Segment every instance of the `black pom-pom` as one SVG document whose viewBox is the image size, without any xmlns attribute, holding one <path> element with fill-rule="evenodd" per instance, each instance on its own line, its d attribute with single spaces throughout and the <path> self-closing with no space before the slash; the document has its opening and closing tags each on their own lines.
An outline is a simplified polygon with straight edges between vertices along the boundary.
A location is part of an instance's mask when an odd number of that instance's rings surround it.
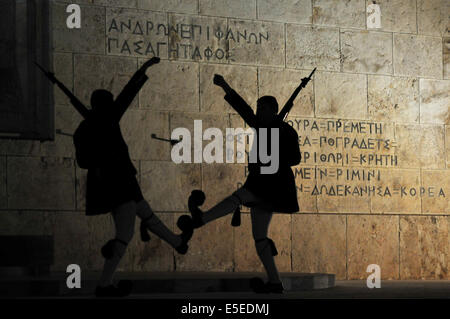
<svg viewBox="0 0 450 319">
<path fill-rule="evenodd" d="M 204 192 L 201 190 L 193 190 L 191 193 L 189 200 L 193 205 L 198 206 L 204 205 L 203 204 L 206 198 Z"/>
<path fill-rule="evenodd" d="M 177 223 L 178 228 L 183 231 L 188 231 L 193 229 L 192 220 L 192 218 L 188 215 L 183 215 L 178 218 Z"/>
</svg>

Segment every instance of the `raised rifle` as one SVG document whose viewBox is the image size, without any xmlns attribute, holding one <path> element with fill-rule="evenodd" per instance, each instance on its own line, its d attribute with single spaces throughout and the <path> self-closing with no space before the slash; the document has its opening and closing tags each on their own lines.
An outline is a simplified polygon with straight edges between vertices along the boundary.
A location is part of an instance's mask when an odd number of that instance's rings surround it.
<svg viewBox="0 0 450 319">
<path fill-rule="evenodd" d="M 55 77 L 54 73 L 50 72 L 46 70 L 40 65 L 35 61 L 34 62 L 34 63 L 44 74 L 52 83 L 57 84 L 60 89 L 70 98 L 71 102 L 75 108 L 81 115 L 83 118 L 87 118 L 89 111 L 74 95 L 68 88 Z"/>
<path fill-rule="evenodd" d="M 39 64 L 35 61 L 34 62 L 34 63 L 47 77 L 48 78 L 54 83 L 55 83 L 56 78 L 54 77 L 54 73 L 47 71 Z"/>
<path fill-rule="evenodd" d="M 311 80 L 312 76 L 315 72 L 316 68 L 314 68 L 308 77 L 303 80 L 303 78 L 301 83 L 295 90 L 278 115 L 278 117 L 282 119 L 284 121 L 289 113 L 293 106 L 293 103 L 295 99 L 303 88 L 306 87 L 307 83 Z M 233 227 L 237 227 L 241 225 L 241 213 L 239 205 L 234 212 L 232 218 L 231 224 Z"/>
<path fill-rule="evenodd" d="M 278 115 L 281 119 L 284 121 L 292 108 L 295 99 L 299 93 L 308 83 L 311 79 L 312 75 L 315 73 L 316 69 L 315 67 L 310 74 L 306 79 L 305 81 L 302 80 L 301 84 L 297 87 Z"/>
</svg>

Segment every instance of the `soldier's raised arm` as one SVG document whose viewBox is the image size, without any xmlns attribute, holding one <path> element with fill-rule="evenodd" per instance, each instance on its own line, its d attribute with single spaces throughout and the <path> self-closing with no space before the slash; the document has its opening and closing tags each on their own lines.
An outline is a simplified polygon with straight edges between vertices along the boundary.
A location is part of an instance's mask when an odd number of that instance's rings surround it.
<svg viewBox="0 0 450 319">
<path fill-rule="evenodd" d="M 250 127 L 255 127 L 256 123 L 256 117 L 252 109 L 242 97 L 233 89 L 229 85 L 221 75 L 215 74 L 213 82 L 216 85 L 222 88 L 226 94 L 224 98 L 236 111 Z"/>
<path fill-rule="evenodd" d="M 116 116 L 119 121 L 139 91 L 148 79 L 148 77 L 146 74 L 146 70 L 151 66 L 160 62 L 160 57 L 153 57 L 144 63 L 135 73 L 119 94 L 114 103 L 115 105 Z"/>
</svg>

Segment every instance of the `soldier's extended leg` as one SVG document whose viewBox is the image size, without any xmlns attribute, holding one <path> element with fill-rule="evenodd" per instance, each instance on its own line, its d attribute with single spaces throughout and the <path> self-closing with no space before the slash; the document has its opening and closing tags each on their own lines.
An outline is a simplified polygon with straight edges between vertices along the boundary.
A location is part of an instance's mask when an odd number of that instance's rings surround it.
<svg viewBox="0 0 450 319">
<path fill-rule="evenodd" d="M 113 210 L 112 214 L 116 231 L 115 239 L 110 241 L 102 248 L 102 252 L 106 259 L 100 281 L 100 286 L 105 287 L 112 284 L 113 276 L 120 261 L 126 250 L 128 244 L 131 240 L 134 234 L 136 211 L 136 204 L 134 201 L 130 201 L 121 205 Z"/>
<path fill-rule="evenodd" d="M 188 242 L 192 235 L 192 233 L 183 232 L 181 235 L 176 235 L 169 229 L 166 226 L 154 213 L 150 206 L 146 200 L 141 200 L 137 205 L 137 209 L 136 213 L 142 220 L 142 222 L 147 228 L 149 230 L 165 241 L 179 252 L 179 253 L 184 254 L 186 253 L 188 248 L 186 243 Z"/>
<path fill-rule="evenodd" d="M 194 227 L 197 228 L 203 225 L 216 219 L 224 216 L 233 212 L 241 205 L 246 204 L 257 201 L 257 198 L 248 190 L 244 188 L 240 188 L 231 195 L 226 198 L 213 207 L 209 210 L 203 213 L 198 207 L 204 201 L 198 200 L 200 193 L 194 193 L 200 191 L 194 191 L 189 199 L 188 204 L 190 211 L 192 212 Z"/>
</svg>

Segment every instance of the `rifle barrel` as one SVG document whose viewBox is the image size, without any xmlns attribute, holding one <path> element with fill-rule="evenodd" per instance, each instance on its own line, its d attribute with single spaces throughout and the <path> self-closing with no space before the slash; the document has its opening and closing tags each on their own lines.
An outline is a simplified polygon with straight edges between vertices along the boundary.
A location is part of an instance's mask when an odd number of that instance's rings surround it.
<svg viewBox="0 0 450 319">
<path fill-rule="evenodd" d="M 34 64 L 44 73 L 47 74 L 47 71 L 39 64 L 35 61 L 34 60 Z"/>
<path fill-rule="evenodd" d="M 46 77 L 50 78 L 50 76 L 52 73 L 48 71 L 47 71 L 39 64 L 35 61 L 33 61 L 36 66 L 43 72 Z"/>
<path fill-rule="evenodd" d="M 308 77 L 310 80 L 312 76 L 315 72 L 316 70 L 316 66 L 312 71 Z"/>
<path fill-rule="evenodd" d="M 307 78 L 306 77 L 307 81 L 304 82 L 303 79 L 299 87 L 297 88 L 291 96 L 287 103 L 283 108 L 280 113 L 282 116 L 282 120 L 284 121 L 288 115 L 293 105 L 294 99 L 295 99 L 302 88 L 306 87 L 307 84 L 310 80 L 312 76 L 315 72 L 316 71 L 316 67 L 315 67 Z"/>
<path fill-rule="evenodd" d="M 182 139 L 177 140 L 171 139 L 167 139 L 156 136 L 156 134 L 151 134 L 151 137 L 154 139 L 160 140 L 162 141 L 169 142 L 173 145 L 177 144 L 177 143 L 181 142 Z"/>
</svg>

